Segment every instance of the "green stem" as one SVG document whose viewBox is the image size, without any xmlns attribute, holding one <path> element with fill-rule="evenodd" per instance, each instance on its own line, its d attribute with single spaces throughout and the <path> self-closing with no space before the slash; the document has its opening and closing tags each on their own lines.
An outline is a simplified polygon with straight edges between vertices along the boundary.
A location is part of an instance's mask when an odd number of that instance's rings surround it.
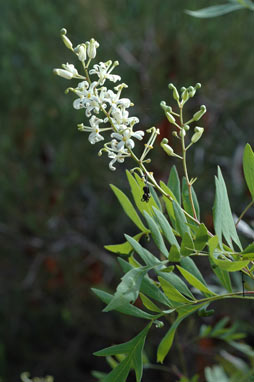
<svg viewBox="0 0 254 382">
<path fill-rule="evenodd" d="M 239 217 L 236 223 L 235 224 L 236 228 L 237 226 L 242 219 L 245 214 L 248 210 L 254 203 L 254 198 L 247 206 L 243 211 Z"/>
<path fill-rule="evenodd" d="M 181 129 L 182 135 L 181 133 L 182 152 L 183 164 L 184 172 L 188 188 L 190 202 L 193 213 L 193 216 L 196 220 L 197 218 L 197 217 L 193 200 L 192 195 L 192 186 L 189 180 L 187 165 L 186 156 L 186 152 L 187 150 L 185 146 L 184 136 L 183 132 L 185 132 L 184 128 L 183 127 L 184 123 L 183 122 L 183 114 L 182 107 L 183 106 L 179 105 L 180 111 L 180 117 Z"/>
</svg>

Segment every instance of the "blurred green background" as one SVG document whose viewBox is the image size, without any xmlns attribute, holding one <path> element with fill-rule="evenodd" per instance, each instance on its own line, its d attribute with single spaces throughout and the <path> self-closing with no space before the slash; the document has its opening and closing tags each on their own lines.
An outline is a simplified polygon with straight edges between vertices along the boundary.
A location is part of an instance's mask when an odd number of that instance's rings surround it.
<svg viewBox="0 0 254 382">
<path fill-rule="evenodd" d="M 125 341 L 134 335 L 133 328 L 141 324 L 133 318 L 101 313 L 102 305 L 90 292 L 90 286 L 113 288 L 121 274 L 112 256 L 103 250 L 103 245 L 122 242 L 124 232 L 131 234 L 136 231 L 119 208 L 115 208 L 116 202 L 108 184 L 112 183 L 127 191 L 124 171 L 133 165 L 127 162 L 113 173 L 108 170 L 108 161 L 106 157 L 97 158 L 97 148 L 88 143 L 85 135 L 77 132 L 76 125 L 84 120 L 84 114 L 72 109 L 72 96 L 63 94 L 70 82 L 52 75 L 52 69 L 66 62 L 74 63 L 74 56 L 64 47 L 59 36 L 60 28 L 65 27 L 74 46 L 93 37 L 100 42 L 98 60 L 118 59 L 121 65 L 116 71 L 129 86 L 124 95 L 136 103 L 132 110 L 141 120 L 139 128 L 161 127 L 161 137 L 168 137 L 172 144 L 171 132 L 159 106 L 161 100 L 172 101 L 167 85 L 171 82 L 180 87 L 202 82 L 202 88 L 187 108 L 190 115 L 204 103 L 209 110 L 202 122 L 205 129 L 204 137 L 189 156 L 191 176 L 201 177 L 195 188 L 202 201 L 202 215 L 207 224 L 211 224 L 211 209 L 214 191 L 213 180 L 217 163 L 221 166 L 227 182 L 234 211 L 238 215 L 249 200 L 243 180 L 241 166 L 241 155 L 244 144 L 248 142 L 253 146 L 254 106 L 254 57 L 253 12 L 241 11 L 213 19 L 194 19 L 184 13 L 185 8 L 196 9 L 210 5 L 206 0 L 91 0 L 73 0 L 69 2 L 58 0 L 0 0 L 0 103 L 1 107 L 0 172 L 0 275 L 0 372 L 1 382 L 18 381 L 20 372 L 27 370 L 35 376 L 54 375 L 56 381 L 92 381 L 90 370 L 105 368 L 103 361 L 92 356 L 92 352 L 115 342 Z M 151 170 L 166 181 L 172 161 L 159 150 L 154 150 Z M 162 375 L 160 380 L 165 381 L 167 377 Z"/>
</svg>

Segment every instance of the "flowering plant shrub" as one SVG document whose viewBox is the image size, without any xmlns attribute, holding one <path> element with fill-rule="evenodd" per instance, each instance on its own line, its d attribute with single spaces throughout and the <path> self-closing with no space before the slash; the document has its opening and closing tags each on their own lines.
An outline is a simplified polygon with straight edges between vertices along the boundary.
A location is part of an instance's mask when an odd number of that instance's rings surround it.
<svg viewBox="0 0 254 382">
<path fill-rule="evenodd" d="M 105 246 L 107 250 L 121 255 L 119 261 L 124 274 L 114 294 L 95 289 L 92 290 L 106 305 L 104 312 L 115 310 L 148 321 L 143 330 L 128 342 L 112 346 L 96 352 L 95 356 L 105 356 L 113 369 L 107 374 L 95 372 L 95 376 L 102 382 L 124 382 L 128 377 L 130 370 L 134 368 L 137 382 L 141 381 L 144 361 L 143 350 L 147 335 L 152 328 L 160 329 L 164 326 L 167 318 L 171 317 L 171 323 L 157 350 L 157 362 L 163 363 L 173 344 L 177 328 L 187 317 L 196 313 L 202 317 L 214 314 L 214 309 L 208 309 L 210 304 L 224 299 L 254 299 L 253 281 L 254 277 L 254 244 L 250 243 L 244 249 L 236 229 L 245 213 L 254 204 L 254 154 L 249 144 L 244 148 L 243 163 L 244 176 L 252 199 L 236 222 L 233 218 L 226 187 L 220 168 L 215 179 L 216 188 L 213 215 L 215 233 L 211 233 L 201 220 L 198 199 L 193 187 L 196 178 L 190 178 L 187 163 L 187 151 L 202 138 L 204 128 L 198 125 L 207 108 L 203 105 L 189 120 L 185 121 L 183 110 L 186 104 L 201 86 L 198 82 L 195 86 L 184 87 L 179 90 L 172 84 L 168 85 L 177 106 L 177 112 L 163 100 L 160 105 L 170 124 L 174 126 L 173 136 L 180 141 L 181 152 L 177 154 L 164 137 L 160 144 L 166 155 L 178 158 L 182 163 L 184 176 L 181 182 L 176 167 L 171 167 L 168 183 L 157 181 L 154 175 L 149 169 L 150 159 L 147 154 L 153 149 L 156 138 L 160 133 L 159 129 L 152 127 L 146 130 L 147 136 L 143 151 L 139 157 L 134 151 L 136 139 L 141 141 L 145 136 L 145 131 L 133 129 L 139 121 L 137 117 L 129 115 L 129 108 L 134 104 L 127 98 L 122 97 L 122 90 L 128 86 L 122 83 L 111 88 L 107 87 L 121 80 L 120 76 L 112 72 L 120 63 L 109 61 L 91 64 L 95 58 L 99 43 L 93 39 L 74 47 L 67 36 L 67 31 L 62 28 L 61 35 L 64 43 L 74 54 L 81 63 L 83 74 L 72 64 L 66 63 L 59 69 L 53 70 L 56 74 L 68 80 L 78 79 L 77 87 L 67 87 L 66 93 L 73 92 L 76 97 L 73 103 L 74 109 L 85 109 L 85 114 L 89 121 L 78 125 L 79 130 L 88 134 L 88 139 L 91 144 L 104 144 L 99 148 L 98 155 L 106 153 L 109 159 L 109 168 L 113 170 L 128 158 L 134 160 L 135 166 L 126 172 L 134 203 L 117 187 L 111 186 L 113 191 L 126 214 L 137 228 L 137 234 L 133 237 L 126 234 L 123 244 Z M 226 326 L 228 321 L 223 319 L 214 327 L 201 325 L 199 337 L 217 337 L 252 358 L 253 352 L 249 345 L 236 342 L 244 336 L 234 326 L 229 330 Z M 234 371 L 226 373 L 220 366 L 205 369 L 206 381 L 232 381 Z M 233 283 L 232 275 L 239 271 L 248 282 L 245 289 L 241 289 Z M 197 257 L 211 269 L 212 277 L 204 278 L 196 261 Z M 253 376 L 253 369 L 247 363 L 245 368 L 237 370 L 239 378 Z M 174 373 L 183 382 L 189 381 L 186 372 L 182 370 Z M 147 240 L 153 242 L 156 251 L 148 249 Z M 138 297 L 142 303 L 142 307 L 135 305 Z M 190 380 L 197 381 L 199 376 L 195 376 Z"/>
</svg>

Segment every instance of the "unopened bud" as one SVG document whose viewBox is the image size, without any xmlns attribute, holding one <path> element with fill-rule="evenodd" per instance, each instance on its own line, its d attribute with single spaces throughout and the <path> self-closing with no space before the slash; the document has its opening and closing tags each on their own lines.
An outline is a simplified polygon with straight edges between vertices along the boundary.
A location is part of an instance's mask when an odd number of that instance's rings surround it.
<svg viewBox="0 0 254 382">
<path fill-rule="evenodd" d="M 173 131 L 172 134 L 172 136 L 179 138 L 177 132 L 178 131 Z"/>
<path fill-rule="evenodd" d="M 185 103 L 189 98 L 189 94 L 187 89 L 185 87 L 184 90 L 182 93 L 182 99 Z"/>
<path fill-rule="evenodd" d="M 185 131 L 188 131 L 190 128 L 190 126 L 188 125 L 184 125 L 183 127 Z"/>
<path fill-rule="evenodd" d="M 193 86 L 189 86 L 191 87 L 188 87 L 187 91 L 188 90 L 189 97 L 193 97 L 195 95 L 196 91 L 196 90 Z"/>
<path fill-rule="evenodd" d="M 173 91 L 173 98 L 178 101 L 179 99 L 179 94 L 175 86 L 171 83 L 168 85 L 169 89 L 172 89 Z"/>
<path fill-rule="evenodd" d="M 161 142 L 160 144 L 163 149 L 167 154 L 167 155 L 171 156 L 174 155 L 174 151 L 172 147 L 167 144 L 168 143 L 168 139 L 164 138 Z"/>
<path fill-rule="evenodd" d="M 88 41 L 87 44 L 87 52 L 88 56 L 90 59 L 94 59 L 96 56 L 96 50 L 99 46 L 99 44 L 96 40 L 92 38 L 89 43 Z"/>
<path fill-rule="evenodd" d="M 165 113 L 167 118 L 169 122 L 174 124 L 175 123 L 175 119 L 173 115 L 168 112 Z"/>
<path fill-rule="evenodd" d="M 73 50 L 72 46 L 72 42 L 70 40 L 66 35 L 67 34 L 67 30 L 64 28 L 62 28 L 60 34 L 61 32 L 61 37 L 65 45 L 68 49 Z"/>
<path fill-rule="evenodd" d="M 204 131 L 204 128 L 196 126 L 194 130 L 195 132 L 191 139 L 192 144 L 193 143 L 196 143 L 201 137 Z"/>
<path fill-rule="evenodd" d="M 172 111 L 172 107 L 167 105 L 165 101 L 161 101 L 160 104 L 160 105 L 166 114 L 166 112 L 167 112 L 171 113 Z"/>
<path fill-rule="evenodd" d="M 185 137 L 186 135 L 186 131 L 183 129 L 182 128 L 179 134 L 181 137 Z"/>
<path fill-rule="evenodd" d="M 53 72 L 55 74 L 66 79 L 70 79 L 69 80 L 73 78 L 73 73 L 69 71 L 62 69 L 54 69 Z"/>
<path fill-rule="evenodd" d="M 82 44 L 78 45 L 78 46 L 74 48 L 74 51 L 78 57 L 79 60 L 83 62 L 84 61 L 86 60 L 86 49 L 87 49 L 85 44 Z"/>
<path fill-rule="evenodd" d="M 206 112 L 206 107 L 207 106 L 203 105 L 199 108 L 201 109 L 193 115 L 193 119 L 194 121 L 198 121 Z"/>
</svg>

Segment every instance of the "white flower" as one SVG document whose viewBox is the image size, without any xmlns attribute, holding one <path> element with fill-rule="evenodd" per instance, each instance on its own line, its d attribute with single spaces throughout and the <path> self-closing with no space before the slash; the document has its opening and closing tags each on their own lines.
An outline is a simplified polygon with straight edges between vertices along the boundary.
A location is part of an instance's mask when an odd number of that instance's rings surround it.
<svg viewBox="0 0 254 382">
<path fill-rule="evenodd" d="M 85 44 L 80 44 L 74 48 L 74 51 L 78 57 L 78 58 L 81 62 L 86 60 L 86 50 L 87 48 Z"/>
<path fill-rule="evenodd" d="M 133 132 L 131 128 L 127 128 L 121 133 L 112 133 L 110 137 L 115 138 L 119 141 L 117 145 L 117 150 L 120 150 L 126 146 L 129 149 L 133 149 L 135 145 L 135 144 L 132 138 L 130 137 L 134 137 L 140 140 L 142 140 L 142 139 L 144 135 L 144 131 L 138 130 L 140 131 Z"/>
<path fill-rule="evenodd" d="M 115 93 L 111 90 L 108 90 L 106 94 L 105 95 L 105 101 L 106 101 L 112 106 L 121 106 L 125 108 L 129 108 L 132 104 L 129 98 L 123 98 L 119 99 L 119 93 Z"/>
<path fill-rule="evenodd" d="M 52 71 L 57 75 L 66 79 L 72 79 L 74 77 L 78 76 L 78 72 L 76 68 L 75 68 L 73 64 L 69 64 L 67 63 L 62 65 L 62 67 L 65 69 L 59 69 L 57 68 Z"/>
<path fill-rule="evenodd" d="M 77 70 L 73 64 L 65 63 L 67 64 L 63 64 L 62 66 L 65 70 L 70 72 L 70 74 L 71 72 L 73 76 L 77 76 L 78 75 L 78 71 Z"/>
<path fill-rule="evenodd" d="M 57 68 L 53 70 L 54 74 L 55 74 L 63 78 L 68 79 L 69 79 L 69 80 L 73 78 L 73 74 L 70 72 L 66 70 L 62 69 L 59 69 Z"/>
<path fill-rule="evenodd" d="M 96 50 L 99 46 L 99 44 L 96 40 L 92 38 L 91 40 L 86 42 L 87 48 L 87 52 L 88 56 L 90 59 L 94 59 L 96 56 Z"/>
<path fill-rule="evenodd" d="M 97 85 L 97 82 L 92 82 L 88 89 L 86 81 L 85 81 L 80 84 L 84 84 L 84 87 L 79 90 L 78 90 L 74 92 L 80 96 L 81 97 L 73 101 L 73 107 L 78 110 L 82 108 L 86 108 L 86 116 L 91 116 L 91 113 L 94 109 L 94 112 L 98 114 L 101 106 L 104 106 L 101 99 L 100 98 L 97 94 L 95 90 L 95 86 Z"/>
<path fill-rule="evenodd" d="M 95 74 L 98 76 L 99 80 L 100 81 L 98 81 L 100 85 L 103 85 L 106 80 L 107 79 L 113 82 L 115 82 L 122 79 L 121 78 L 119 75 L 116 75 L 110 74 L 111 72 L 118 63 L 117 60 L 112 66 L 112 61 L 110 60 L 105 63 L 103 62 L 98 63 L 100 64 L 96 64 L 92 67 L 94 68 L 89 71 L 89 74 Z"/>
<path fill-rule="evenodd" d="M 104 138 L 100 133 L 100 131 L 99 124 L 103 122 L 103 120 L 98 118 L 94 115 L 89 120 L 91 126 L 85 126 L 82 124 L 78 125 L 78 129 L 81 131 L 88 132 L 90 132 L 88 139 L 91 144 L 94 144 L 102 140 L 104 140 Z"/>
<path fill-rule="evenodd" d="M 109 168 L 113 171 L 117 169 L 113 166 L 115 162 L 122 163 L 123 163 L 126 157 L 130 157 L 130 153 L 124 148 L 123 147 L 119 149 L 118 147 L 118 143 L 116 139 L 114 139 L 109 143 L 111 144 L 111 148 L 107 147 L 108 157 L 112 159 L 109 164 Z"/>
</svg>

